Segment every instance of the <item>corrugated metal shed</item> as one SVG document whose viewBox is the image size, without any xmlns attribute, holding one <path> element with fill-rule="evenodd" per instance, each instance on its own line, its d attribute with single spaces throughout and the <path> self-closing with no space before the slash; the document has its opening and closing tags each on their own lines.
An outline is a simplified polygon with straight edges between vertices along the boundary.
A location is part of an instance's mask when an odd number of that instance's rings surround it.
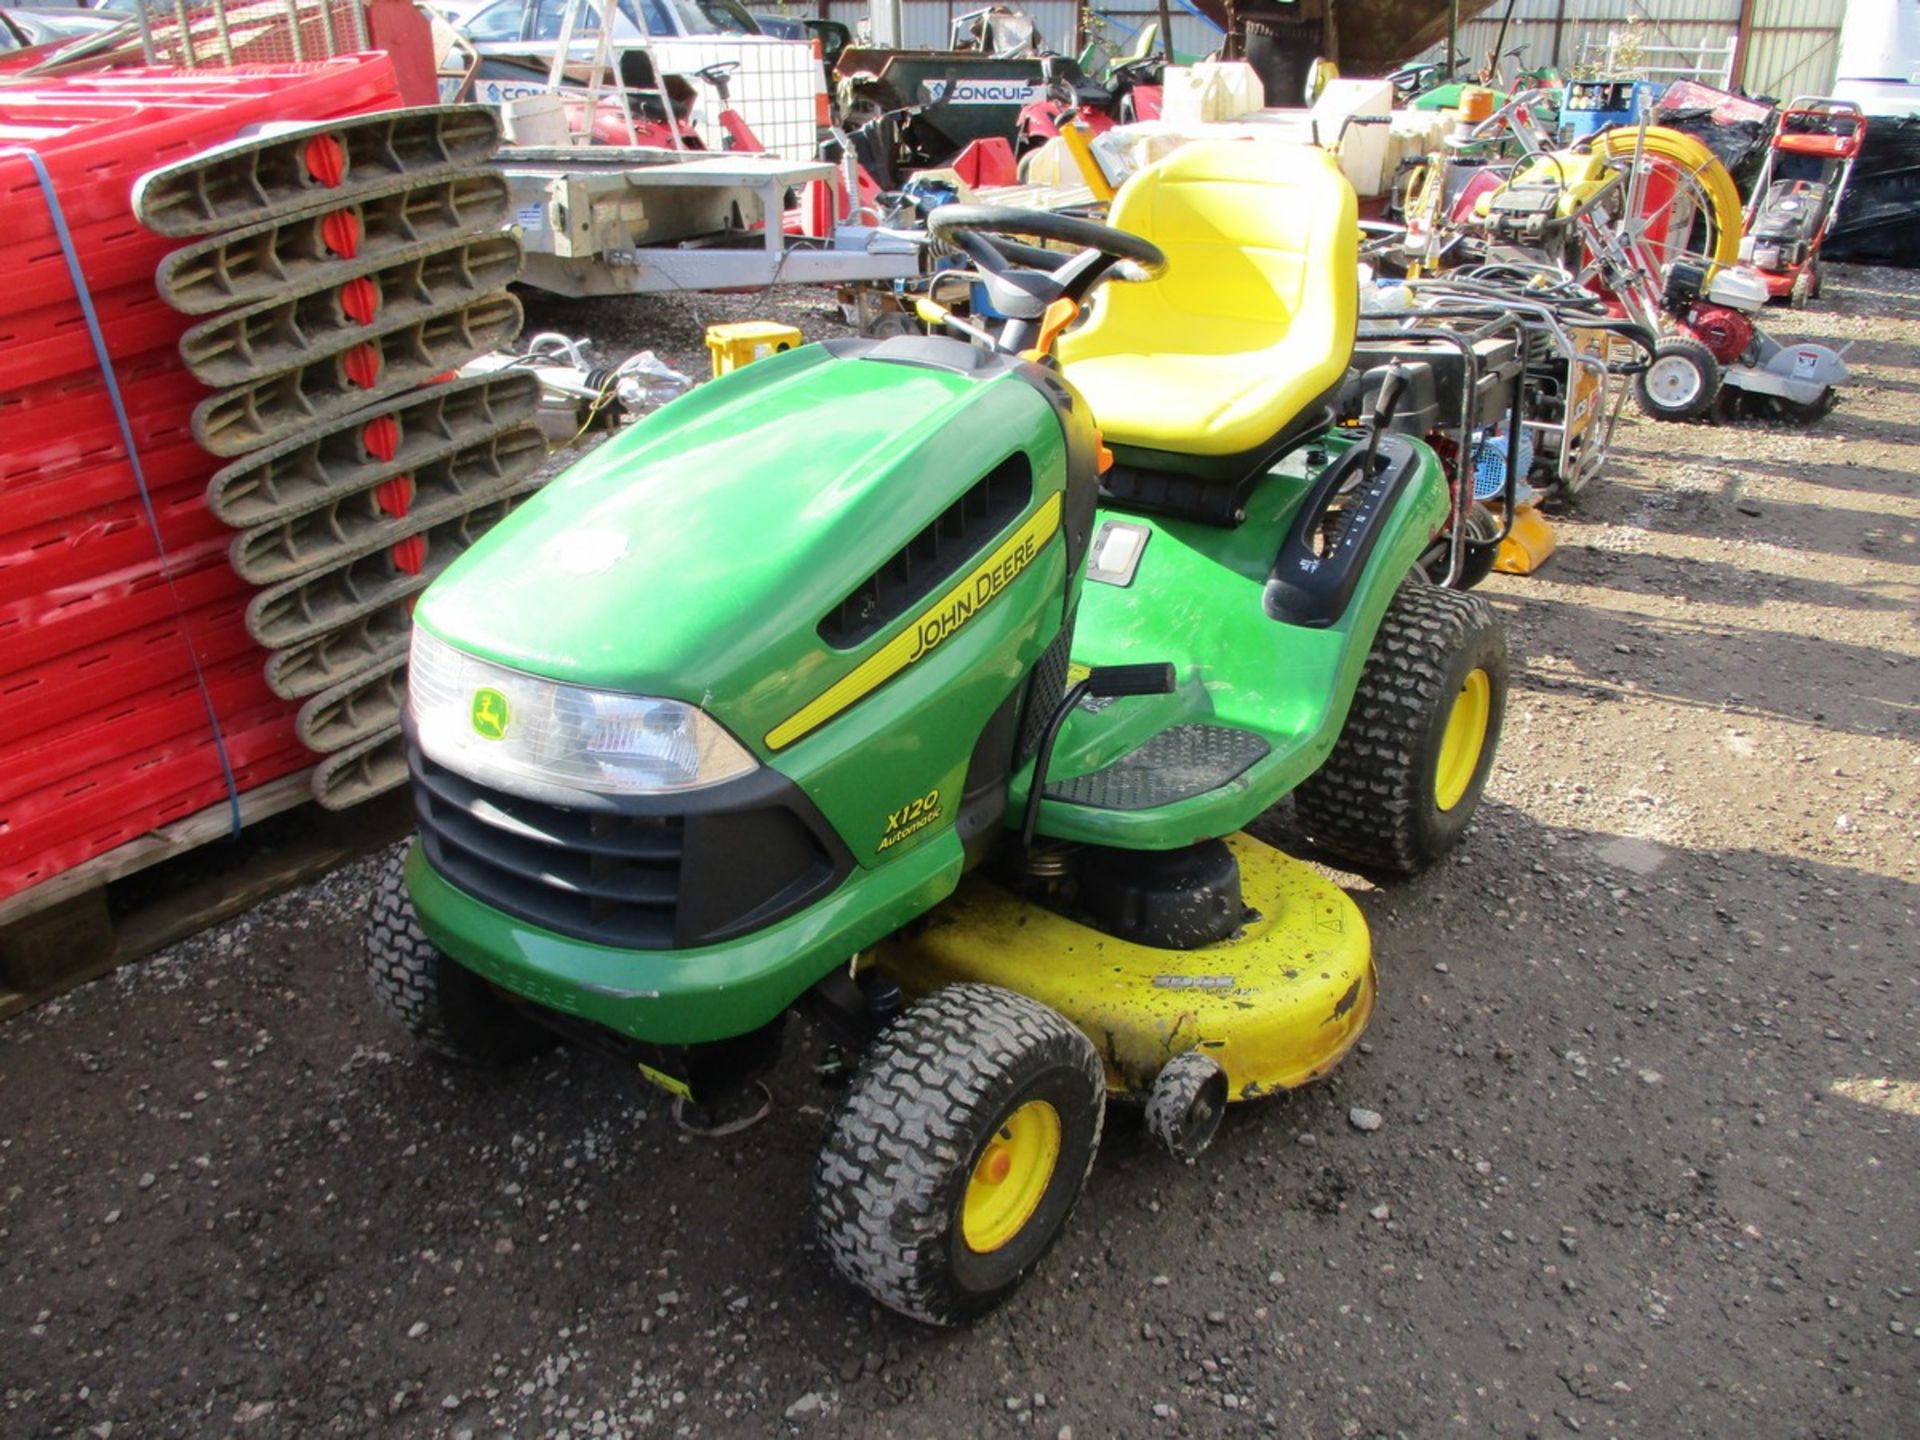
<svg viewBox="0 0 1920 1440">
<path fill-rule="evenodd" d="M 1717 82 L 1739 27 L 1743 0 L 1517 0 L 1503 51 L 1521 50 L 1518 67 L 1573 66 L 1604 54 L 1609 32 L 1624 33 L 1635 18 L 1643 46 L 1660 46 L 1690 52 L 1702 65 L 1701 78 Z M 1753 94 L 1821 93 L 1832 84 L 1846 0 L 1753 0 L 1738 80 Z M 1476 65 L 1484 63 L 1497 37 L 1504 5 L 1497 4 L 1479 18 L 1460 26 L 1459 52 Z M 1670 79 L 1653 68 L 1688 64 L 1688 57 L 1662 54 L 1648 57 L 1648 74 Z"/>
<path fill-rule="evenodd" d="M 1640 16 L 1638 30 L 1642 44 L 1695 52 L 1714 49 L 1723 56 L 1740 14 L 1740 0 L 1663 0 L 1648 8 L 1628 0 L 1518 0 L 1502 51 L 1520 50 L 1520 68 L 1546 66 L 1571 67 L 1604 50 L 1610 32 L 1626 32 L 1630 18 Z M 1498 6 L 1460 28 L 1460 53 L 1478 64 L 1484 62 L 1500 31 L 1499 13 L 1505 6 Z M 1650 63 L 1673 64 L 1683 57 L 1663 56 Z M 1646 18 L 1650 7 L 1658 19 Z"/>
<path fill-rule="evenodd" d="M 1823 94 L 1831 89 L 1836 72 L 1839 36 L 1846 12 L 1846 0 L 1755 0 L 1744 56 L 1743 72 L 1750 92 L 1772 94 L 1783 100 L 1798 94 Z"/>
<path fill-rule="evenodd" d="M 1572 66 L 1604 54 L 1609 32 L 1624 32 L 1634 18 L 1644 46 L 1671 47 L 1689 54 L 1648 56 L 1648 66 L 1675 67 L 1699 61 L 1701 77 L 1717 84 L 1730 55 L 1744 0 L 1517 0 L 1502 50 L 1520 50 L 1517 67 Z M 1738 79 L 1750 93 L 1778 96 L 1826 92 L 1833 82 L 1846 0 L 1750 0 L 1751 11 Z M 918 48 L 943 48 L 953 18 L 981 7 L 986 0 L 902 0 L 907 43 Z M 1052 48 L 1066 52 L 1072 39 L 1076 0 L 1034 0 L 1023 4 Z M 1475 65 L 1484 64 L 1499 34 L 1504 4 L 1496 0 L 1481 17 L 1460 25 L 1459 53 Z M 1202 56 L 1219 47 L 1220 32 L 1172 0 L 1174 44 L 1181 53 Z M 1101 11 L 1112 23 L 1109 38 L 1123 48 L 1139 27 L 1157 20 L 1157 5 L 1131 2 Z M 782 7 L 795 14 L 827 14 L 852 26 L 867 15 L 864 0 L 807 0 Z"/>
</svg>

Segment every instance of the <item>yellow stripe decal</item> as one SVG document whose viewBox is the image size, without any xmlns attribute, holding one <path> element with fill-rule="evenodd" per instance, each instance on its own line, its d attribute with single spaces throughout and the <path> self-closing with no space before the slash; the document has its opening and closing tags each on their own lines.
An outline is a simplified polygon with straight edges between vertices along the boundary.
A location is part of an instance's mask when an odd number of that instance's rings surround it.
<svg viewBox="0 0 1920 1440">
<path fill-rule="evenodd" d="M 765 743 L 771 751 L 784 748 L 835 716 L 931 652 L 982 610 L 1029 565 L 1059 528 L 1063 497 L 1057 491 L 979 566 L 949 589 L 900 633 L 860 665 L 766 735 Z"/>
</svg>

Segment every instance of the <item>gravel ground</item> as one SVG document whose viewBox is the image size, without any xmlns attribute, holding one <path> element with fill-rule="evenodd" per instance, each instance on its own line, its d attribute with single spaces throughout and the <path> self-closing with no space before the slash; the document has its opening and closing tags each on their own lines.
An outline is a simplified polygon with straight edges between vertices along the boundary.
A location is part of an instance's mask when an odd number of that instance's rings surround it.
<svg viewBox="0 0 1920 1440">
<path fill-rule="evenodd" d="M 827 1098 L 810 1075 L 819 1037 L 797 1030 L 765 1123 L 727 1140 L 697 1140 L 611 1062 L 564 1051 L 504 1077 L 454 1071 L 415 1053 L 372 1008 L 357 953 L 373 862 L 352 867 L 0 1028 L 0 1432 L 10 1436 L 1306 1436 L 1553 1435 L 1885 1437 L 1920 1434 L 1920 946 L 1919 503 L 1911 447 L 1920 436 L 1920 275 L 1838 268 L 1814 313 L 1767 317 L 1780 332 L 1848 338 L 1860 381 L 1817 427 L 1628 425 L 1616 466 L 1561 517 L 1559 554 L 1539 576 L 1489 581 L 1517 654 L 1510 727 L 1478 828 L 1458 855 L 1418 882 L 1378 888 L 1344 875 L 1373 926 L 1384 993 L 1370 1037 L 1329 1081 L 1235 1113 L 1203 1164 L 1176 1167 L 1117 1117 L 1069 1234 L 1018 1297 L 967 1333 L 932 1333 L 896 1319 L 830 1278 L 809 1240 L 808 1171 Z M 738 298 L 537 307 L 532 321 L 705 369 L 698 323 L 768 310 Z M 818 337 L 833 311 L 818 295 L 781 307 Z"/>
</svg>

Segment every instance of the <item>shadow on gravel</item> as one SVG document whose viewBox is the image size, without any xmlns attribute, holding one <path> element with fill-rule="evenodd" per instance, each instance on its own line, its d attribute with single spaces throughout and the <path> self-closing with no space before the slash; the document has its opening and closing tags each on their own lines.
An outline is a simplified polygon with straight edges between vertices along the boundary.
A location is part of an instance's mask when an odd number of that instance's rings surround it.
<svg viewBox="0 0 1920 1440">
<path fill-rule="evenodd" d="M 1523 619 L 1571 609 L 1582 640 L 1569 659 L 1549 665 L 1534 656 L 1516 665 L 1515 688 L 1637 704 L 1652 699 L 1728 715 L 1769 715 L 1821 728 L 1865 736 L 1920 739 L 1920 703 L 1911 659 L 1878 647 L 1767 629 L 1698 624 L 1664 616 L 1658 621 L 1582 601 L 1550 598 L 1536 591 L 1514 601 Z M 1794 676 L 1794 683 L 1781 685 L 1769 677 Z"/>
<path fill-rule="evenodd" d="M 1856 409 L 1847 408 L 1844 397 L 1840 403 L 1844 412 L 1845 436 L 1850 441 L 1869 442 L 1877 440 L 1896 445 L 1911 445 L 1920 440 L 1920 427 L 1910 422 L 1882 418 L 1864 414 Z M 1831 416 L 1816 423 L 1816 427 L 1830 427 L 1838 422 Z M 1777 428 L 1786 431 L 1803 430 L 1810 427 L 1783 425 Z"/>
<path fill-rule="evenodd" d="M 1662 470 L 1652 457 L 1642 457 L 1651 488 L 1633 489 L 1614 485 L 1547 508 L 1551 518 L 1583 523 L 1620 525 L 1652 535 L 1686 536 L 1775 548 L 1806 555 L 1828 554 L 1849 567 L 1863 558 L 1899 565 L 1920 565 L 1920 547 L 1912 519 L 1874 506 L 1808 504 L 1771 495 L 1749 497 L 1747 483 L 1755 471 L 1798 482 L 1804 478 L 1800 472 L 1736 458 L 1689 464 L 1683 477 Z M 1916 482 L 1908 476 L 1902 485 L 1887 485 L 1886 494 L 1899 495 L 1916 490 Z"/>
<path fill-rule="evenodd" d="M 1863 368 L 1873 368 L 1872 383 L 1878 385 L 1887 383 L 1887 372 L 1900 373 L 1920 372 L 1914 347 L 1898 341 L 1839 337 L 1825 341 L 1837 348 L 1845 344 L 1844 360 L 1856 374 Z"/>
<path fill-rule="evenodd" d="M 1885 589 L 1901 593 L 1878 593 L 1867 586 L 1760 571 L 1751 566 L 1689 556 L 1660 556 L 1655 564 L 1628 563 L 1623 555 L 1590 547 L 1568 547 L 1558 552 L 1541 578 L 1550 584 L 1603 587 L 1626 595 L 1683 596 L 1689 600 L 1758 608 L 1786 601 L 1851 612 L 1869 611 L 1914 612 L 1916 597 L 1912 586 L 1887 582 Z M 1731 543 L 1768 544 L 1764 533 L 1750 537 L 1726 536 Z"/>
<path fill-rule="evenodd" d="M 1855 464 L 1849 461 L 1801 466 L 1747 457 L 1727 462 L 1738 472 L 1763 474 L 1806 485 L 1852 492 L 1869 492 L 1895 496 L 1908 496 L 1920 491 L 1920 479 L 1914 472 Z"/>
</svg>

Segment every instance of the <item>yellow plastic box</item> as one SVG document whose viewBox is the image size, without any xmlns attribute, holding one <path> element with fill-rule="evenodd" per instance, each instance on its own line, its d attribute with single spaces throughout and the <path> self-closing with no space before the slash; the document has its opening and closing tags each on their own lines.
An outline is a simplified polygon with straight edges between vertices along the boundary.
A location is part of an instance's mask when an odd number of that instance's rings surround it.
<svg viewBox="0 0 1920 1440">
<path fill-rule="evenodd" d="M 802 331 L 792 326 L 762 320 L 712 325 L 706 329 L 705 339 L 712 358 L 712 375 L 719 377 L 765 356 L 791 349 L 803 343 Z"/>
</svg>

